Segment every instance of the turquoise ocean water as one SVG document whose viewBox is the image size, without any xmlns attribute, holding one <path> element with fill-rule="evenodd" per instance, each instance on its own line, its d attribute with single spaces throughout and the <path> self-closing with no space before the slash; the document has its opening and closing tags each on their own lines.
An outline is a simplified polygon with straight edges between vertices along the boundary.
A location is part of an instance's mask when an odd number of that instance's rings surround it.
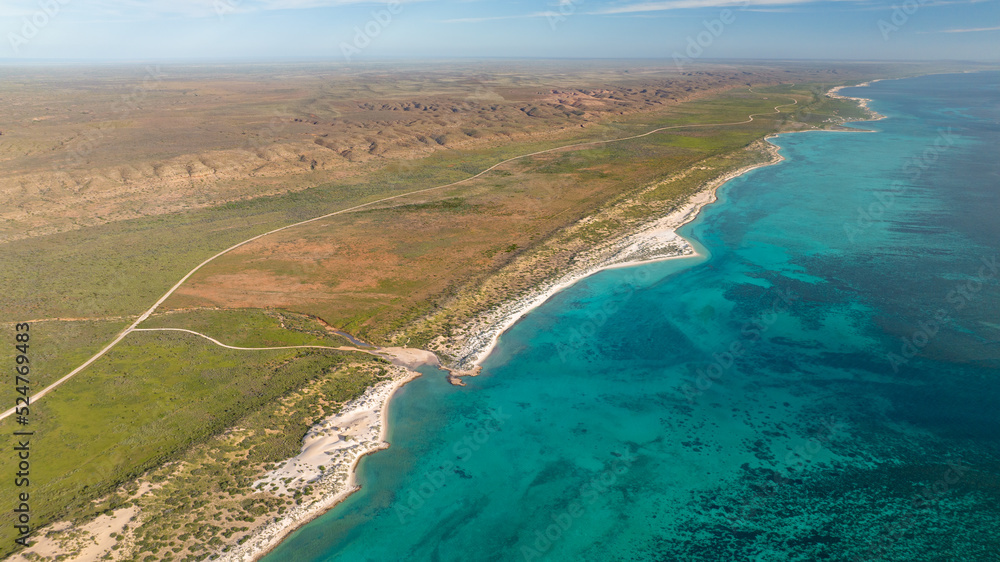
<svg viewBox="0 0 1000 562">
<path fill-rule="evenodd" d="M 267 561 L 757 560 L 1000 560 L 1000 219 L 1000 72 L 890 80 L 844 93 L 872 98 L 886 120 L 858 125 L 876 133 L 803 133 L 776 138 L 787 161 L 731 180 L 720 191 L 720 199 L 680 232 L 698 245 L 704 256 L 601 272 L 559 293 L 504 334 L 480 376 L 459 389 L 434 371 L 406 386 L 390 404 L 391 449 L 368 457 L 360 465 L 361 492 L 289 537 Z"/>
</svg>

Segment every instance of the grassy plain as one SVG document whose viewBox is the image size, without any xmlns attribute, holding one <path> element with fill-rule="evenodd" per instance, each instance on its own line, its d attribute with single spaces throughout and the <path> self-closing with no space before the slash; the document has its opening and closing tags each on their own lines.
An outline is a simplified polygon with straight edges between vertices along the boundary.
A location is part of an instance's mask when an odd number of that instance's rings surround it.
<svg viewBox="0 0 1000 562">
<path fill-rule="evenodd" d="M 284 311 L 252 309 L 197 309 L 186 311 L 177 311 L 155 315 L 142 324 L 142 328 L 180 328 L 195 331 L 215 338 L 224 337 L 222 343 L 237 347 L 325 346 L 330 347 L 353 346 L 348 339 L 331 331 L 318 319 Z"/>
<path fill-rule="evenodd" d="M 298 453 L 301 446 L 301 437 L 313 423 L 338 411 L 339 405 L 359 395 L 369 386 L 385 378 L 386 369 L 378 360 L 361 354 L 347 358 L 330 371 L 235 421 L 232 428 L 185 451 L 180 462 L 162 466 L 149 472 L 139 481 L 152 485 L 152 489 L 134 500 L 125 500 L 140 487 L 133 481 L 117 491 L 123 505 L 136 505 L 145 516 L 129 530 L 137 559 L 151 562 L 163 560 L 203 560 L 208 552 L 225 548 L 225 544 L 239 544 L 257 528 L 283 513 L 289 507 L 304 500 L 305 492 L 282 498 L 252 489 L 252 483 L 277 463 Z"/>
<path fill-rule="evenodd" d="M 658 119 L 626 120 L 609 129 L 605 141 L 663 127 L 690 124 L 739 123 L 743 124 L 674 129 L 635 139 L 557 151 L 513 161 L 475 180 L 431 193 L 408 196 L 364 210 L 325 219 L 254 242 L 220 258 L 201 271 L 165 304 L 169 307 L 236 307 L 267 306 L 320 316 L 327 322 L 375 342 L 423 345 L 431 333 L 409 333 L 406 327 L 438 308 L 458 293 L 471 291 L 517 256 L 548 240 L 592 212 L 707 159 L 730 155 L 711 170 L 715 175 L 738 163 L 738 153 L 753 141 L 777 130 L 783 121 L 786 128 L 796 128 L 798 107 L 814 115 L 837 110 L 814 102 L 808 88 L 780 94 L 765 89 L 766 95 L 738 89 L 708 100 L 692 102 Z M 659 192 L 654 196 L 677 199 L 695 191 L 709 175 L 695 174 L 687 182 Z M 789 104 L 798 99 L 800 105 L 783 108 L 791 114 L 775 113 L 774 105 Z M 649 217 L 663 210 L 659 207 L 650 207 Z M 747 115 L 760 114 L 750 123 Z M 497 293 L 493 304 L 505 296 Z"/>
<path fill-rule="evenodd" d="M 35 390 L 60 378 L 84 362 L 108 343 L 127 325 L 126 320 L 90 320 L 37 322 L 31 324 L 29 345 L 30 379 Z M 13 346 L 15 335 L 14 324 L 5 324 L 0 330 L 6 342 Z"/>
<path fill-rule="evenodd" d="M 309 382 L 326 378 L 348 363 L 379 362 L 363 354 L 321 350 L 229 351 L 190 334 L 142 332 L 128 335 L 128 341 L 53 393 L 41 406 L 32 407 L 30 427 L 37 436 L 32 438 L 31 473 L 32 514 L 36 525 L 62 519 L 77 520 L 119 507 L 113 494 L 117 487 L 164 463 L 178 458 L 179 454 L 234 425 L 242 418 L 266 407 Z M 5 514 L 0 537 L 6 553 L 13 544 L 12 516 Z M 290 452 L 299 441 L 303 431 L 282 435 L 280 455 Z M 0 469 L 11 475 L 16 471 L 16 459 L 6 454 L 0 461 Z M 0 422 L 0 430 L 10 434 L 19 427 L 11 417 Z M 358 383 L 352 387 L 359 394 L 366 385 Z M 280 457 L 262 455 L 272 462 Z M 3 487 L 12 492 L 11 482 Z"/>
</svg>

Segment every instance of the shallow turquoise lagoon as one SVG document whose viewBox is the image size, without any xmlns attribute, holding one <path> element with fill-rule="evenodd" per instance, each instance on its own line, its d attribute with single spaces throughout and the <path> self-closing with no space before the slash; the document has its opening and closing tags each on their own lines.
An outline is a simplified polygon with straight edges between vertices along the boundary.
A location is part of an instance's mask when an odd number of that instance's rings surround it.
<svg viewBox="0 0 1000 562">
<path fill-rule="evenodd" d="M 294 534 L 266 559 L 270 561 L 757 560 L 1000 560 L 1000 286 L 996 264 L 1000 253 L 1000 72 L 885 81 L 845 93 L 873 98 L 873 107 L 890 118 L 858 125 L 875 133 L 804 133 L 777 138 L 786 162 L 736 178 L 683 234 L 703 248 L 704 256 L 599 273 L 558 294 L 503 335 L 480 376 L 458 389 L 433 370 L 404 388 L 390 406 L 392 448 L 364 459 L 360 467 L 361 492 Z"/>
</svg>

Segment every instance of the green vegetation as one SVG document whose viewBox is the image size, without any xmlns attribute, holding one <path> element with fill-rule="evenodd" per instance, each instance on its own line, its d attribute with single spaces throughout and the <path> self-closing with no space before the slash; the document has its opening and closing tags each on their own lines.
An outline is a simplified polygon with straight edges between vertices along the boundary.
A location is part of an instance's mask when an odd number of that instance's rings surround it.
<svg viewBox="0 0 1000 562">
<path fill-rule="evenodd" d="M 63 385 L 31 410 L 31 428 L 34 432 L 31 457 L 32 507 L 35 526 L 66 518 L 77 520 L 116 507 L 114 496 L 102 503 L 94 503 L 112 492 L 116 487 L 177 456 L 186 449 L 214 435 L 310 381 L 320 379 L 347 362 L 380 361 L 357 353 L 318 350 L 230 351 L 185 333 L 133 333 L 103 359 Z M 2 553 L 9 553 L 13 541 L 12 512 L 0 516 Z M 287 442 L 270 452 L 260 451 L 259 458 L 275 458 L 275 452 L 288 453 L 292 442 L 301 438 L 301 434 L 285 436 Z M 0 457 L 0 470 L 12 475 L 15 471 L 13 456 Z M 0 430 L 10 434 L 17 426 L 11 417 L 0 422 Z M 0 488 L 13 498 L 13 480 L 5 480 Z M 348 393 L 363 389 L 360 382 L 347 384 Z"/>
<path fill-rule="evenodd" d="M 335 413 L 337 405 L 359 396 L 369 386 L 384 378 L 385 370 L 375 360 L 359 355 L 357 362 L 341 364 L 322 379 L 308 384 L 301 390 L 291 393 L 279 402 L 272 402 L 236 421 L 235 429 L 192 448 L 183 455 L 184 464 L 166 466 L 153 471 L 148 478 L 163 486 L 134 501 L 148 517 L 133 531 L 138 551 L 162 560 L 170 550 L 180 560 L 202 560 L 201 548 L 222 538 L 236 542 L 256 526 L 295 503 L 294 499 L 256 492 L 251 486 L 267 468 L 299 453 L 302 435 L 317 420 Z"/>
<path fill-rule="evenodd" d="M 142 324 L 142 328 L 178 328 L 191 330 L 214 338 L 225 344 L 237 347 L 273 347 L 310 345 L 336 347 L 354 345 L 345 338 L 327 330 L 317 319 L 299 314 L 284 311 L 251 309 L 217 310 L 203 310 L 179 311 L 154 315 Z"/>
<path fill-rule="evenodd" d="M 754 121 L 737 125 L 718 125 L 666 131 L 636 139 L 555 151 L 517 160 L 472 181 L 427 193 L 403 196 L 362 211 L 341 215 L 271 235 L 246 250 L 223 256 L 197 273 L 183 290 L 165 303 L 176 308 L 219 306 L 226 308 L 250 306 L 255 300 L 228 290 L 228 281 L 239 276 L 243 284 L 269 287 L 259 302 L 315 316 L 370 341 L 421 344 L 436 335 L 425 331 L 415 339 L 408 326 L 445 305 L 450 298 L 482 282 L 516 257 L 535 248 L 581 218 L 706 159 L 729 155 L 718 164 L 740 165 L 738 154 L 750 143 L 776 130 L 775 105 L 790 104 L 792 99 L 808 100 L 812 94 L 804 90 L 783 97 L 737 90 L 713 99 L 685 104 L 654 120 L 648 115 L 590 131 L 591 138 L 607 140 L 686 122 L 709 123 L 747 121 L 747 114 L 760 114 Z M 700 184 L 693 181 L 672 189 L 679 197 L 694 190 Z M 596 231 L 595 237 L 613 234 L 615 229 Z M 521 154 L 538 147 L 520 146 Z M 452 321 L 459 323 L 468 316 L 458 315 Z M 725 170 L 721 166 L 710 171 L 717 175 Z"/>
<path fill-rule="evenodd" d="M 80 365 L 105 346 L 133 320 L 116 320 L 90 321 L 58 321 L 36 322 L 31 324 L 28 354 L 31 363 L 30 378 L 32 389 L 37 391 L 57 380 Z M 15 333 L 13 324 L 0 330 L 5 342 L 13 342 Z"/>
<path fill-rule="evenodd" d="M 518 183 L 530 185 L 533 170 L 548 174 L 559 166 L 571 171 L 573 166 L 552 163 L 568 160 L 607 172 L 602 179 L 614 183 L 618 189 L 602 200 L 595 196 L 602 180 L 588 178 L 586 184 L 592 190 L 587 213 L 569 217 L 574 220 L 587 215 L 598 219 L 571 228 L 534 232 L 515 259 L 498 262 L 492 275 L 482 275 L 442 293 L 442 298 L 431 307 L 413 307 L 406 316 L 420 319 L 402 328 L 400 338 L 406 338 L 411 345 L 426 346 L 440 334 L 449 334 L 475 316 L 501 301 L 524 294 L 540 282 L 565 270 L 571 257 L 599 242 L 625 233 L 643 221 L 666 215 L 708 182 L 736 169 L 765 161 L 764 151 L 746 149 L 751 143 L 776 130 L 777 122 L 790 121 L 784 113 L 774 114 L 773 105 L 783 105 L 782 112 L 796 109 L 812 110 L 810 90 L 805 88 L 783 88 L 782 98 L 767 89 L 754 90 L 770 99 L 748 100 L 738 91 L 715 103 L 716 108 L 743 103 L 761 114 L 753 122 L 734 126 L 700 128 L 696 131 L 675 130 L 615 144 L 600 151 L 585 150 L 540 156 L 519 164 Z M 483 249 L 484 255 L 494 253 L 497 246 L 491 245 Z M 560 197 L 566 196 L 565 181 L 560 187 Z M 596 207 L 610 212 L 592 215 Z M 567 172 L 567 176 L 576 180 L 580 175 Z M 789 105 L 792 98 L 800 101 L 795 105 Z M 556 189 L 541 190 L 550 194 Z"/>
</svg>

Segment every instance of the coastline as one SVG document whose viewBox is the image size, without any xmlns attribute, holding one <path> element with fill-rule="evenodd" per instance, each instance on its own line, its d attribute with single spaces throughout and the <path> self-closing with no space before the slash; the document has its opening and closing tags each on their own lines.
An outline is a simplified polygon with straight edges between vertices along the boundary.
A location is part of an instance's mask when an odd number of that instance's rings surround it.
<svg viewBox="0 0 1000 562">
<path fill-rule="evenodd" d="M 826 94 L 829 97 L 836 99 L 843 99 L 856 101 L 871 117 L 865 121 L 878 121 L 886 118 L 886 116 L 879 113 L 870 108 L 871 99 L 859 97 L 846 96 L 839 93 L 843 88 L 858 88 L 867 87 L 884 79 L 876 79 L 852 86 L 837 86 L 829 90 Z"/>
<path fill-rule="evenodd" d="M 666 216 L 648 223 L 635 232 L 596 247 L 580 259 L 585 263 L 567 274 L 524 297 L 500 306 L 501 316 L 489 315 L 488 325 L 483 327 L 477 342 L 486 338 L 486 344 L 470 348 L 470 354 L 474 359 L 470 369 L 442 367 L 433 353 L 426 352 L 415 358 L 410 354 L 395 353 L 397 349 L 387 348 L 377 350 L 391 354 L 397 374 L 391 379 L 369 388 L 362 396 L 344 405 L 341 412 L 324 420 L 309 430 L 303 442 L 303 451 L 299 456 L 288 459 L 255 484 L 273 484 L 289 473 L 284 468 L 300 468 L 296 461 L 309 456 L 314 463 L 316 459 L 310 449 L 319 445 L 321 449 L 338 441 L 331 436 L 315 437 L 328 428 L 338 428 L 364 412 L 378 412 L 377 437 L 364 442 L 361 449 L 346 463 L 342 462 L 308 484 L 322 489 L 316 499 L 295 509 L 257 531 L 249 541 L 223 554 L 217 559 L 232 562 L 258 562 L 295 531 L 333 508 L 361 488 L 357 484 L 357 465 L 364 456 L 389 447 L 387 411 L 389 402 L 400 388 L 421 374 L 411 369 L 420 364 L 433 365 L 449 372 L 451 384 L 464 385 L 460 377 L 478 375 L 481 363 L 497 344 L 499 336 L 523 316 L 546 301 L 554 294 L 599 271 L 698 255 L 691 245 L 674 230 L 695 219 L 703 207 L 717 200 L 716 190 L 730 180 L 754 169 L 779 163 L 784 160 L 776 146 L 766 140 L 778 135 L 769 135 L 764 139 L 769 157 L 765 162 L 748 165 L 708 181 L 679 208 Z"/>
<path fill-rule="evenodd" d="M 762 139 L 770 157 L 767 161 L 745 166 L 706 182 L 700 190 L 689 197 L 682 207 L 661 218 L 642 226 L 636 231 L 596 247 L 579 258 L 583 263 L 558 279 L 545 283 L 525 296 L 504 304 L 468 324 L 463 331 L 474 335 L 461 345 L 454 367 L 445 367 L 453 384 L 463 385 L 459 377 L 478 375 L 483 363 L 497 344 L 499 337 L 522 317 L 557 293 L 584 278 L 607 269 L 619 268 L 700 255 L 687 240 L 676 234 L 676 230 L 695 219 L 703 207 L 717 201 L 716 191 L 728 181 L 758 168 L 777 164 L 784 160 L 777 147 L 769 140 L 784 134 L 815 132 L 825 132 L 819 129 L 771 133 Z M 887 117 L 870 108 L 871 99 L 841 95 L 839 91 L 845 88 L 867 87 L 884 79 L 874 79 L 857 85 L 833 87 L 824 94 L 830 98 L 853 100 L 869 114 L 867 118 L 844 122 L 862 122 L 883 120 Z M 656 239 L 672 237 L 677 249 L 673 251 L 630 252 L 630 249 L 648 247 L 655 244 Z M 826 130 L 826 132 L 874 132 L 861 129 Z"/>
<path fill-rule="evenodd" d="M 785 160 L 778 147 L 769 140 L 791 132 L 818 132 L 822 129 L 767 134 L 761 141 L 767 157 L 764 161 L 744 166 L 707 181 L 678 208 L 665 216 L 645 223 L 633 232 L 602 243 L 581 255 L 571 270 L 556 279 L 544 283 L 524 296 L 504 303 L 467 324 L 463 331 L 472 335 L 459 344 L 459 357 L 451 366 L 442 366 L 433 352 L 400 348 L 381 348 L 395 364 L 396 376 L 370 388 L 362 396 L 344 405 L 341 412 L 312 427 L 304 440 L 303 454 L 312 446 L 309 437 L 323 428 L 337 427 L 360 412 L 375 412 L 377 416 L 377 437 L 365 442 L 349 463 L 341 463 L 309 484 L 325 488 L 316 499 L 295 509 L 261 529 L 247 542 L 220 556 L 218 560 L 258 562 L 296 530 L 333 508 L 360 488 L 357 484 L 357 465 L 364 456 L 389 447 L 387 409 L 389 402 L 400 388 L 421 374 L 411 370 L 422 363 L 447 370 L 451 384 L 464 385 L 460 377 L 479 375 L 482 364 L 496 346 L 501 335 L 523 317 L 560 291 L 591 275 L 607 269 L 621 268 L 700 255 L 686 239 L 677 234 L 676 230 L 696 219 L 704 207 L 717 201 L 719 188 L 729 181 L 756 169 L 777 164 Z M 870 117 L 851 121 L 874 121 L 887 118 L 868 107 L 869 99 L 843 96 L 837 92 L 846 87 L 866 87 L 878 79 L 854 86 L 838 86 L 825 93 L 831 98 L 856 100 Z M 303 455 L 286 460 L 271 476 Z M 847 129 L 843 132 L 867 132 Z"/>
<path fill-rule="evenodd" d="M 700 255 L 688 241 L 676 233 L 677 229 L 696 219 L 702 209 L 717 200 L 717 190 L 728 181 L 759 168 L 777 164 L 784 160 L 777 146 L 768 141 L 780 133 L 766 135 L 763 140 L 768 159 L 763 162 L 747 165 L 719 176 L 707 182 L 677 209 L 665 216 L 647 223 L 634 232 L 603 243 L 578 258 L 579 264 L 561 277 L 543 284 L 527 295 L 506 303 L 466 325 L 465 331 L 474 335 L 461 344 L 459 357 L 454 367 L 448 369 L 454 384 L 463 384 L 454 380 L 460 377 L 477 375 L 481 369 L 482 363 L 496 346 L 501 335 L 529 312 L 541 305 L 558 292 L 589 276 L 601 271 Z"/>
<path fill-rule="evenodd" d="M 388 431 L 387 406 L 398 390 L 422 374 L 399 365 L 393 367 L 393 377 L 371 387 L 363 395 L 345 404 L 339 413 L 324 420 L 311 429 L 304 440 L 310 444 L 304 447 L 303 454 L 316 445 L 332 445 L 343 441 L 342 435 L 332 436 L 318 435 L 326 428 L 340 429 L 340 425 L 347 425 L 361 414 L 369 414 L 375 421 L 366 425 L 369 439 L 359 441 L 349 456 L 307 484 L 322 489 L 317 497 L 294 508 L 288 513 L 256 532 L 252 539 L 219 556 L 217 560 L 247 562 L 261 560 L 292 533 L 311 521 L 327 512 L 359 489 L 357 482 L 357 466 L 361 459 L 370 454 L 389 447 L 387 440 Z M 267 476 L 258 481 L 254 485 L 274 483 L 272 477 L 282 474 L 281 470 L 302 457 L 302 453 L 297 457 L 287 460 Z M 318 461 L 313 453 L 309 460 Z M 319 461 L 330 465 L 330 460 Z"/>
</svg>

